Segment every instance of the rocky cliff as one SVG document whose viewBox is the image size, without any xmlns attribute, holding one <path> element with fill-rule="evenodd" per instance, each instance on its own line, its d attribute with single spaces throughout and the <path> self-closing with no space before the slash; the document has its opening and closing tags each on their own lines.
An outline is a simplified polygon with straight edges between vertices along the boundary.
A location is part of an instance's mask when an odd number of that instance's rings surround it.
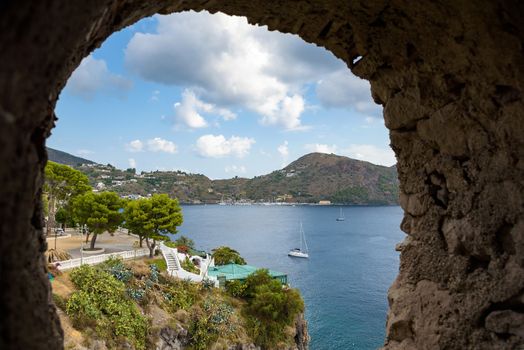
<svg viewBox="0 0 524 350">
<path fill-rule="evenodd" d="M 189 339 L 188 330 L 179 325 L 175 327 L 169 326 L 160 329 L 158 333 L 158 337 L 155 343 L 157 350 L 184 350 L 188 349 Z M 302 313 L 295 319 L 294 338 L 294 345 L 283 347 L 282 350 L 309 350 L 309 337 L 307 323 Z M 251 343 L 238 343 L 234 344 L 220 344 L 226 346 L 222 349 L 233 350 L 262 350 L 262 348 Z"/>
<path fill-rule="evenodd" d="M 163 262 L 162 258 L 123 262 L 117 258 L 92 267 L 86 265 L 64 273 L 54 270 L 55 278 L 52 283 L 54 302 L 57 307 L 61 325 L 64 332 L 64 347 L 68 349 L 89 350 L 121 349 L 138 350 L 152 349 L 163 350 L 208 349 L 253 350 L 271 349 L 280 350 L 308 350 L 309 337 L 302 299 L 296 290 L 282 286 L 268 276 L 259 274 L 253 279 L 248 278 L 241 289 L 214 288 L 209 285 L 172 278 L 158 269 L 157 261 Z M 238 294 L 238 290 L 250 290 L 249 294 Z M 266 292 L 257 295 L 259 287 Z M 275 298 L 281 302 L 274 303 Z"/>
</svg>

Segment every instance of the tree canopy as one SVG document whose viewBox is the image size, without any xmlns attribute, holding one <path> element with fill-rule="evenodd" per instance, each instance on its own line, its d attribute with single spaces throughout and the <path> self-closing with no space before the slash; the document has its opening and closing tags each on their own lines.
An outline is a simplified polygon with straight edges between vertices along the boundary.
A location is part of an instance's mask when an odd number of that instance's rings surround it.
<svg viewBox="0 0 524 350">
<path fill-rule="evenodd" d="M 73 201 L 73 214 L 75 219 L 78 223 L 87 227 L 89 236 L 92 232 L 93 236 L 91 242 L 90 248 L 94 250 L 97 235 L 107 232 L 114 232 L 121 224 L 123 220 L 123 216 L 121 210 L 125 202 L 114 192 L 105 192 L 97 193 L 90 192 L 77 196 Z"/>
<path fill-rule="evenodd" d="M 55 225 L 55 219 L 56 211 L 61 208 L 65 209 L 67 213 L 71 213 L 69 205 L 71 200 L 77 196 L 87 192 L 91 190 L 87 176 L 81 172 L 69 166 L 50 161 L 46 164 L 45 171 L 44 193 L 47 195 L 47 212 L 48 216 L 47 233 L 49 234 L 51 230 Z"/>
<path fill-rule="evenodd" d="M 178 200 L 169 198 L 167 194 L 156 194 L 152 196 L 153 197 L 129 201 L 126 205 L 124 212 L 125 220 L 125 227 L 146 241 L 147 246 L 150 250 L 150 255 L 152 257 L 157 240 L 169 240 L 168 234 L 177 234 L 177 227 L 181 225 L 183 221 L 182 213 Z"/>
<path fill-rule="evenodd" d="M 213 250 L 213 254 L 212 255 L 215 261 L 215 265 L 219 265 L 234 264 L 245 265 L 246 261 L 241 257 L 240 253 L 233 249 L 224 245 Z"/>
</svg>

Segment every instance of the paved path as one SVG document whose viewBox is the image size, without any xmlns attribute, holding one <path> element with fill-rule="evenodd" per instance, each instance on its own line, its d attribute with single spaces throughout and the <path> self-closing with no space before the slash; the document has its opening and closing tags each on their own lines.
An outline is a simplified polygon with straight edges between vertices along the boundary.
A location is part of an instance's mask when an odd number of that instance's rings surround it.
<svg viewBox="0 0 524 350">
<path fill-rule="evenodd" d="M 102 254 L 133 250 L 133 242 L 138 241 L 138 238 L 124 233 L 116 232 L 112 236 L 107 232 L 98 236 L 96 242 L 95 247 L 99 248 L 103 248 L 106 250 Z M 85 235 L 83 236 L 76 232 L 71 232 L 68 230 L 67 234 L 72 233 L 71 237 L 56 239 L 56 248 L 67 251 L 73 258 L 77 258 L 81 257 L 80 248 L 82 246 L 88 247 L 89 243 L 85 245 Z M 48 248 L 49 249 L 55 248 L 55 237 L 47 238 Z M 97 254 L 84 254 L 84 258 L 86 256 L 96 255 Z"/>
</svg>

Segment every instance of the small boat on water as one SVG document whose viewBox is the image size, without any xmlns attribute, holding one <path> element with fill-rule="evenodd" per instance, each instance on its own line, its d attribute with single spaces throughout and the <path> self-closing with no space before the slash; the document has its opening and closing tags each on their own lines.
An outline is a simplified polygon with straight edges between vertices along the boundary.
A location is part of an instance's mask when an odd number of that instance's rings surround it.
<svg viewBox="0 0 524 350">
<path fill-rule="evenodd" d="M 305 234 L 303 229 L 302 222 L 300 224 L 300 248 L 295 248 L 289 251 L 288 256 L 292 257 L 303 258 L 309 258 L 307 243 L 305 238 Z M 305 251 L 304 249 L 305 246 Z"/>
<path fill-rule="evenodd" d="M 338 221 L 345 221 L 345 218 L 343 213 L 342 208 L 340 208 L 340 212 L 339 217 L 335 220 Z"/>
</svg>

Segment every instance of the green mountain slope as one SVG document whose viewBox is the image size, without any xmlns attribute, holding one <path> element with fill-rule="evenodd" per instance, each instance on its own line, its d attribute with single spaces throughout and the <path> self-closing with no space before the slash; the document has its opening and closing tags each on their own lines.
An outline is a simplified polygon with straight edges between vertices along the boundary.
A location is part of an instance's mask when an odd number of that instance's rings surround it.
<svg viewBox="0 0 524 350">
<path fill-rule="evenodd" d="M 68 165 L 74 167 L 78 166 L 82 164 L 96 164 L 95 162 L 79 157 L 70 154 L 62 151 L 57 150 L 47 147 L 48 159 L 51 161 L 62 164 Z"/>
<path fill-rule="evenodd" d="M 121 170 L 109 165 L 102 165 L 58 151 L 50 149 L 50 160 L 71 165 L 85 173 L 89 178 L 92 186 L 99 190 L 111 190 L 123 195 L 145 196 L 155 193 L 166 193 L 177 198 L 183 203 L 248 202 L 316 203 L 322 200 L 327 200 L 333 203 L 363 205 L 387 205 L 398 204 L 398 183 L 396 167 L 385 167 L 333 154 L 313 153 L 304 156 L 293 162 L 283 169 L 274 171 L 269 174 L 249 179 L 236 177 L 231 179 L 212 180 L 201 174 L 191 174 L 179 171 L 158 171 L 136 174 L 134 169 Z M 51 152 L 59 152 L 60 157 L 54 157 Z"/>
<path fill-rule="evenodd" d="M 370 163 L 332 154 L 312 153 L 300 158 L 281 170 L 275 171 L 267 175 L 256 177 L 246 183 L 246 196 L 256 200 L 261 198 L 276 197 L 286 201 L 311 202 L 317 202 L 321 200 L 329 200 L 334 203 L 359 204 L 398 204 L 398 181 L 395 167 L 387 167 L 376 165 Z"/>
</svg>

